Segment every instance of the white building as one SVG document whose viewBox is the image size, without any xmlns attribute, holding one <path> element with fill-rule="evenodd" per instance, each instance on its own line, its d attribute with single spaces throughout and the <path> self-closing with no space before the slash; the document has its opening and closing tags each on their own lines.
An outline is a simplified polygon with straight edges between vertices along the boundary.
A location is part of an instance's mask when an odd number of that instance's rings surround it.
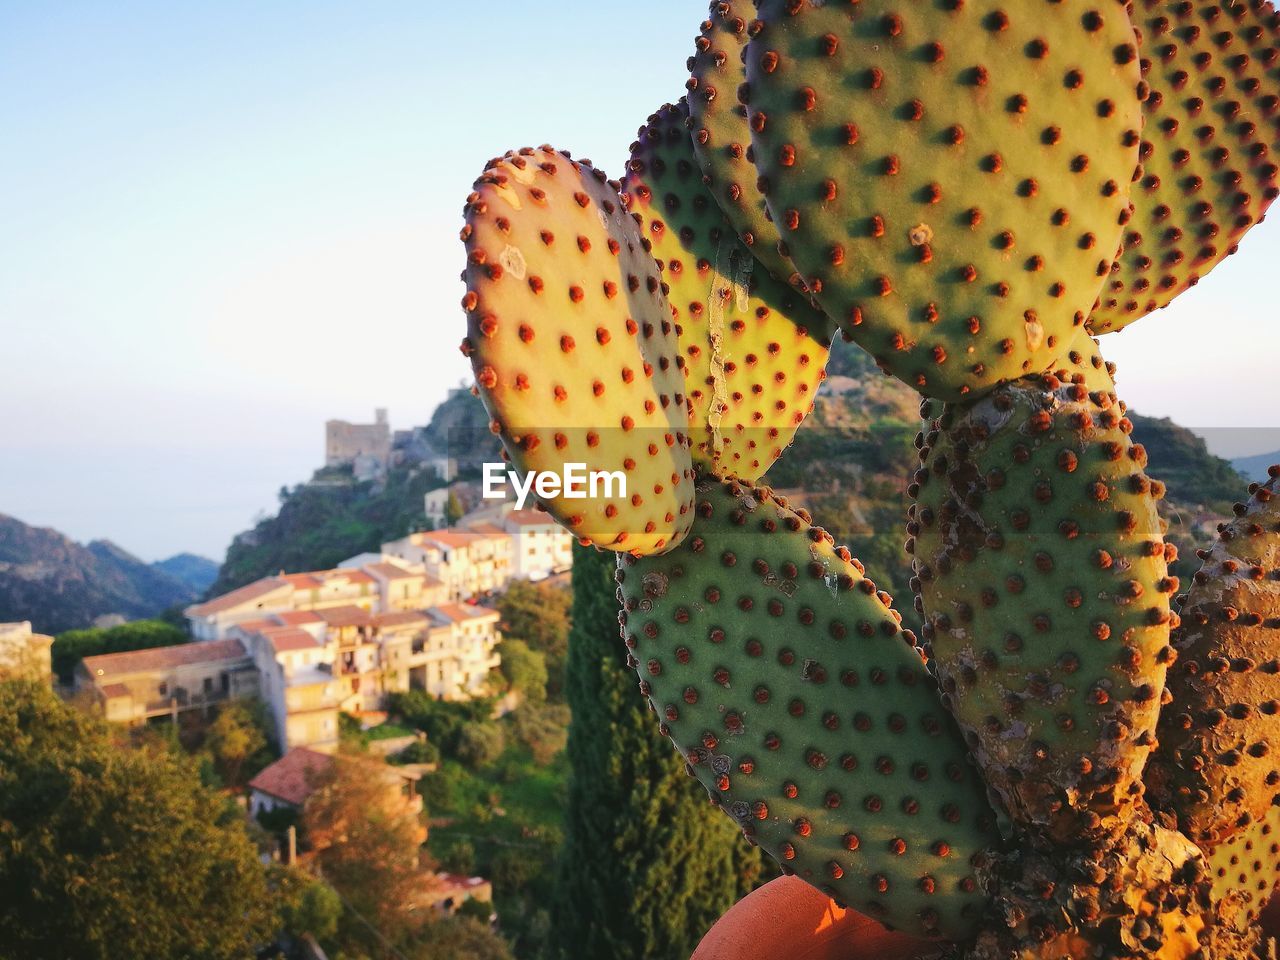
<svg viewBox="0 0 1280 960">
<path fill-rule="evenodd" d="M 382 545 L 383 553 L 410 565 L 422 567 L 427 573 L 443 583 L 446 595 L 452 600 L 462 600 L 503 590 L 511 578 L 512 558 L 511 535 L 493 524 L 478 524 L 464 529 L 420 532 Z"/>
<path fill-rule="evenodd" d="M 543 511 L 524 509 L 505 512 L 500 522 L 502 527 L 511 535 L 512 559 L 511 568 L 513 577 L 536 581 L 569 570 L 572 565 L 572 548 L 575 538 Z"/>
</svg>

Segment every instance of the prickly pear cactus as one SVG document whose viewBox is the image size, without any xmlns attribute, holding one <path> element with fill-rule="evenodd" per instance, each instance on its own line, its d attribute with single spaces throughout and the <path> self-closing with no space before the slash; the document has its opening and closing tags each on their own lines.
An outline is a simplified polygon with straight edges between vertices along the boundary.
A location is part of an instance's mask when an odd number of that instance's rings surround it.
<svg viewBox="0 0 1280 960">
<path fill-rule="evenodd" d="M 622 186 L 629 210 L 637 215 L 667 284 L 685 370 L 694 461 L 715 472 L 755 481 L 778 459 L 811 408 L 824 375 L 834 326 L 796 292 L 759 267 L 747 248 L 739 241 L 704 184 L 693 153 L 685 102 L 661 108 L 640 131 Z"/>
<path fill-rule="evenodd" d="M 1280 107 L 1280 17 L 1266 0 L 1231 0 L 1218 4 L 1193 3 L 1188 0 L 1138 0 L 1135 6 L 1144 77 L 1150 89 L 1143 106 L 1146 117 L 1141 150 L 1142 172 L 1131 193 L 1135 214 L 1125 230 L 1123 255 L 1116 261 L 1089 324 L 1096 334 L 1118 330 L 1169 302 L 1236 250 L 1242 236 L 1259 222 L 1280 190 L 1275 152 L 1280 148 L 1280 127 L 1274 122 Z"/>
<path fill-rule="evenodd" d="M 1257 919 L 1280 878 L 1280 571 L 1280 467 L 1222 529 L 1179 607 L 1157 503 L 1162 494 L 1116 392 L 1116 372 L 1094 339 L 1162 306 L 1229 254 L 1275 198 L 1280 137 L 1280 19 L 1265 1 L 1065 0 L 724 0 L 713 4 L 689 63 L 688 101 L 660 109 L 640 131 L 623 186 L 551 149 L 518 151 L 490 164 L 467 204 L 467 351 L 495 430 L 518 474 L 563 472 L 575 463 L 627 477 L 628 494 L 587 499 L 537 492 L 553 517 L 584 540 L 617 553 L 621 635 L 655 719 L 714 803 L 783 866 L 842 902 L 914 935 L 945 941 L 948 960 L 1243 960 L 1263 949 Z M 811 408 L 836 328 L 923 395 L 906 530 L 921 642 L 846 549 L 761 482 Z"/>
<path fill-rule="evenodd" d="M 468 331 L 462 349 L 471 359 L 480 393 L 508 455 L 520 472 L 564 472 L 565 464 L 579 463 L 591 471 L 618 472 L 628 483 L 612 485 L 612 496 L 575 497 L 567 492 L 537 496 L 544 507 L 578 537 L 603 548 L 648 553 L 671 548 L 684 537 L 692 520 L 692 472 L 688 446 L 685 389 L 671 311 L 656 266 L 636 223 L 626 212 L 616 188 L 600 172 L 548 147 L 513 152 L 490 164 L 467 201 L 465 229 Z"/>
<path fill-rule="evenodd" d="M 637 666 L 644 692 L 667 733 L 716 802 L 788 870 L 820 886 L 837 899 L 915 935 L 959 939 L 976 930 L 984 906 L 974 873 L 974 859 L 996 842 L 995 819 L 953 723 L 939 704 L 933 680 L 886 594 L 879 592 L 854 559 L 767 488 L 711 479 L 698 485 L 698 532 L 667 555 L 619 564 L 624 640 Z"/>
<path fill-rule="evenodd" d="M 1114 259 L 1126 220 L 1141 131 L 1140 74 L 1133 30 L 1122 8 L 1112 3 L 1087 11 L 1072 3 L 929 2 L 906 5 L 891 0 L 814 4 L 789 0 L 763 0 L 746 55 L 746 99 L 763 193 L 788 255 L 819 304 L 889 371 L 929 396 L 952 400 L 1052 366 L 1075 326 L 1084 323 Z"/>
<path fill-rule="evenodd" d="M 1202 553 L 1203 562 L 1182 604 L 1183 623 L 1174 643 L 1178 658 L 1168 685 L 1173 702 L 1160 719 L 1160 749 L 1147 778 L 1161 805 L 1176 812 L 1181 829 L 1194 840 L 1211 847 L 1265 818 L 1280 800 L 1280 602 L 1280 470 L 1276 468 L 1267 484 L 1255 486 L 1248 502 L 1237 505 L 1237 518 L 1222 528 L 1217 542 Z"/>
<path fill-rule="evenodd" d="M 708 187 L 723 210 L 726 218 L 764 270 L 785 281 L 796 269 L 777 249 L 781 239 L 770 217 L 763 194 L 759 190 L 746 109 L 738 97 L 746 76 L 743 58 L 754 13 L 754 0 L 714 0 L 688 64 L 691 75 L 688 98 L 693 145 Z"/>
<path fill-rule="evenodd" d="M 989 784 L 1013 817 L 1062 843 L 1124 826 L 1141 791 L 1142 770 L 1154 737 L 1169 650 L 1170 600 L 1177 584 L 1169 577 L 1157 501 L 1160 486 L 1145 476 L 1145 452 L 1129 439 L 1130 424 L 1110 394 L 1090 394 L 1086 387 L 1047 376 L 1000 388 L 984 399 L 962 407 L 945 406 L 924 424 L 908 531 L 925 644 L 940 677 L 943 701 L 956 714 Z"/>
</svg>

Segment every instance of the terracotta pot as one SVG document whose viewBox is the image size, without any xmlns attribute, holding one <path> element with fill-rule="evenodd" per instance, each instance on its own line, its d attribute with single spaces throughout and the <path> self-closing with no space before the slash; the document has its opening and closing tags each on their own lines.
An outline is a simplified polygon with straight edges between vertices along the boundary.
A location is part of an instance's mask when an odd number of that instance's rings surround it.
<svg viewBox="0 0 1280 960">
<path fill-rule="evenodd" d="M 781 877 L 757 889 L 727 911 L 701 941 L 690 960 L 798 960 L 929 960 L 940 954 L 938 945 L 884 930 L 880 924 L 852 910 L 842 909 L 813 887 L 793 877 Z"/>
<path fill-rule="evenodd" d="M 852 910 L 842 909 L 810 885 L 795 878 L 783 877 L 768 883 L 741 900 L 720 918 L 700 943 L 690 960 L 777 960 L 780 956 L 793 960 L 933 960 L 941 952 L 937 945 L 886 930 L 878 923 Z M 1280 939 L 1280 896 L 1272 900 L 1259 920 L 1267 936 Z"/>
</svg>

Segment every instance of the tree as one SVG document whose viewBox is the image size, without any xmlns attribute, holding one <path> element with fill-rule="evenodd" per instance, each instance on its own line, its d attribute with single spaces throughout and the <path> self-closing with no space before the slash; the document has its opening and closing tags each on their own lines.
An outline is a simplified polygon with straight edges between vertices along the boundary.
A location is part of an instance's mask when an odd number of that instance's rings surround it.
<svg viewBox="0 0 1280 960">
<path fill-rule="evenodd" d="M 447 499 L 444 511 L 444 517 L 446 525 L 451 526 L 459 521 L 464 516 L 465 512 L 461 503 L 455 492 L 450 490 Z"/>
<path fill-rule="evenodd" d="M 84 657 L 186 643 L 190 639 L 184 629 L 159 620 L 140 620 L 108 628 L 91 628 L 66 631 L 57 635 L 51 648 L 53 671 L 63 683 L 71 683 L 76 666 Z"/>
<path fill-rule="evenodd" d="M 501 658 L 501 671 L 511 689 L 521 694 L 527 704 L 539 704 L 545 701 L 548 678 L 546 655 L 531 649 L 526 642 L 517 638 L 506 638 L 499 646 L 498 652 Z"/>
<path fill-rule="evenodd" d="M 706 929 L 748 887 L 760 870 L 759 853 L 745 844 L 728 818 L 711 807 L 700 785 L 685 774 L 683 760 L 657 730 L 657 723 L 637 689 L 637 677 L 626 661 L 627 652 L 618 635 L 613 556 L 575 546 L 573 574 L 573 614 L 566 689 L 572 716 L 567 752 L 571 766 L 565 833 L 552 908 L 551 940 L 561 957 L 609 957 L 613 960 L 663 960 L 689 956 Z"/>
<path fill-rule="evenodd" d="M 552 697 L 558 697 L 563 689 L 569 627 L 569 608 L 572 598 L 570 592 L 560 587 L 520 580 L 512 581 L 496 604 L 501 616 L 500 628 L 505 638 L 522 640 L 530 649 L 544 654 L 549 677 L 549 692 Z"/>
<path fill-rule="evenodd" d="M 194 960 L 240 960 L 274 938 L 279 922 L 275 900 L 237 809 L 200 783 L 192 761 L 158 747 L 132 747 L 115 741 L 103 722 L 63 703 L 40 684 L 0 682 L 0 945 L 0 953 L 14 957 L 57 957 L 61 960 L 110 960 L 121 957 L 182 957 Z"/>
<path fill-rule="evenodd" d="M 293 938 L 309 934 L 320 940 L 327 940 L 336 933 L 342 912 L 341 900 L 330 885 L 295 867 L 275 865 L 270 868 L 270 880 L 280 902 L 282 929 Z"/>
<path fill-rule="evenodd" d="M 205 745 L 224 784 L 235 787 L 242 786 L 245 775 L 254 772 L 246 769 L 246 763 L 259 769 L 268 761 L 267 744 L 260 704 L 256 704 L 256 712 L 243 702 L 229 702 L 222 707 L 206 732 Z"/>
<path fill-rule="evenodd" d="M 529 749 L 535 762 L 540 766 L 550 765 L 564 748 L 566 744 L 570 715 L 568 708 L 562 704 L 534 704 L 526 703 L 518 707 L 510 717 L 512 729 L 517 739 Z"/>
<path fill-rule="evenodd" d="M 426 926 L 406 951 L 411 960 L 515 960 L 507 943 L 484 922 L 469 916 L 456 916 L 437 920 Z"/>
<path fill-rule="evenodd" d="M 505 750 L 505 738 L 502 728 L 490 721 L 466 725 L 460 730 L 457 737 L 456 752 L 457 759 L 473 769 L 486 766 L 496 762 Z"/>
<path fill-rule="evenodd" d="M 367 934 L 366 922 L 392 941 L 402 938 L 421 924 L 420 912 L 413 911 L 414 893 L 420 887 L 422 831 L 416 813 L 404 801 L 403 796 L 388 784 L 394 769 L 367 758 L 341 755 L 316 778 L 303 813 L 305 837 L 315 852 L 323 876 L 361 920 L 349 925 L 348 935 L 359 941 Z"/>
</svg>

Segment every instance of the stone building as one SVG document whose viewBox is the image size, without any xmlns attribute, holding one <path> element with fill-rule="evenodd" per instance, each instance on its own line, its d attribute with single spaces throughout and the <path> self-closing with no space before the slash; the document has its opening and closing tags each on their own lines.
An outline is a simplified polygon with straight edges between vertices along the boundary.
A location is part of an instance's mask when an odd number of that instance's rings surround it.
<svg viewBox="0 0 1280 960">
<path fill-rule="evenodd" d="M 77 667 L 74 680 L 77 692 L 87 692 L 97 698 L 108 721 L 137 725 L 155 717 L 168 716 L 194 708 L 206 708 L 233 699 L 259 695 L 259 679 L 251 653 L 238 639 L 223 639 L 85 657 Z"/>
<path fill-rule="evenodd" d="M 385 473 L 391 461 L 392 437 L 385 408 L 375 410 L 375 422 L 371 424 L 355 424 L 340 420 L 326 421 L 325 467 L 351 466 L 357 479 L 370 479 Z"/>
</svg>

